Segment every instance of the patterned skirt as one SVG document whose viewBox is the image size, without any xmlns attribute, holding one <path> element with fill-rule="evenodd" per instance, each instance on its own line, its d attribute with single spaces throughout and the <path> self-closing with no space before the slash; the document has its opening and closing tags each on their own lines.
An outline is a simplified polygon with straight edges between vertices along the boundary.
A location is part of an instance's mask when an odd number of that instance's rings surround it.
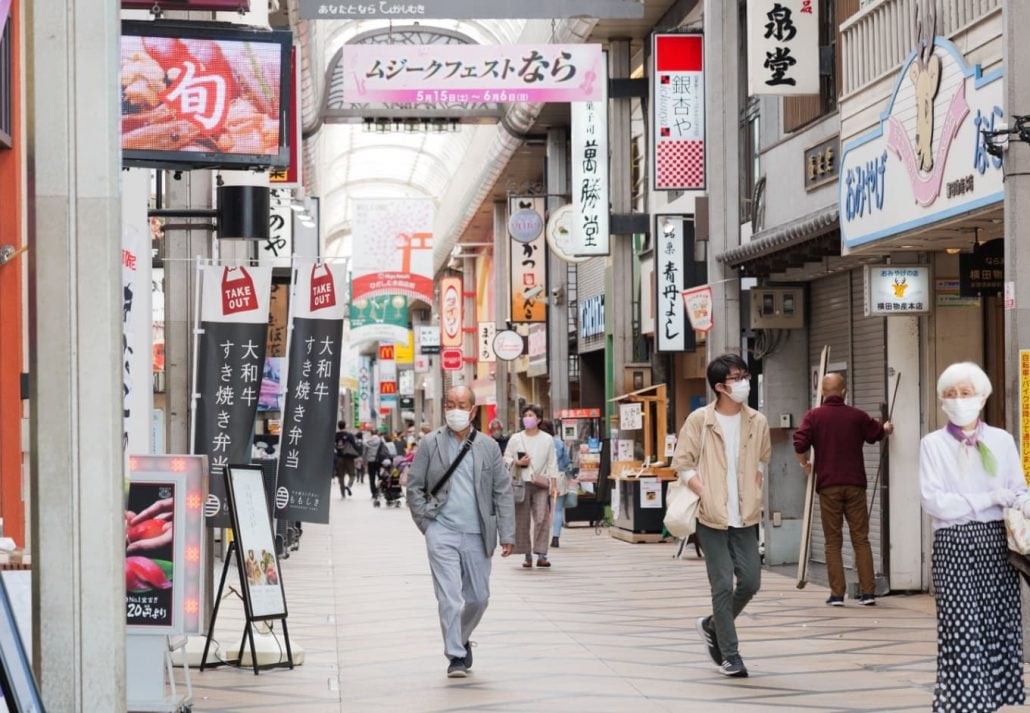
<svg viewBox="0 0 1030 713">
<path fill-rule="evenodd" d="M 1024 701 L 1020 597 L 1018 573 L 1008 564 L 1005 526 L 1002 521 L 968 523 L 937 530 L 934 537 L 932 570 L 937 608 L 938 635 L 937 678 L 932 711 L 943 713 L 959 712 L 982 713 L 993 711 L 1004 705 L 1022 705 Z"/>
</svg>

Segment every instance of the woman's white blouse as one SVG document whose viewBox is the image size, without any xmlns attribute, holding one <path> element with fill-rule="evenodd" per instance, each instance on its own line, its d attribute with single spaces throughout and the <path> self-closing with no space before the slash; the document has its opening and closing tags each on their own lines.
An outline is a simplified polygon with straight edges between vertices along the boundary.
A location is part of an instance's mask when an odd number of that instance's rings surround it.
<svg viewBox="0 0 1030 713">
<path fill-rule="evenodd" d="M 1008 488 L 1017 494 L 1017 507 L 1030 496 L 1022 470 L 1019 454 L 1013 437 L 1005 430 L 984 425 L 982 440 L 992 452 L 997 462 L 997 475 L 991 476 L 984 470 L 978 450 L 962 444 L 943 428 L 927 435 L 921 440 L 920 457 L 920 486 L 922 507 L 932 518 L 934 530 L 975 521 L 987 522 L 1003 519 L 1003 508 L 991 503 L 991 491 Z"/>
</svg>

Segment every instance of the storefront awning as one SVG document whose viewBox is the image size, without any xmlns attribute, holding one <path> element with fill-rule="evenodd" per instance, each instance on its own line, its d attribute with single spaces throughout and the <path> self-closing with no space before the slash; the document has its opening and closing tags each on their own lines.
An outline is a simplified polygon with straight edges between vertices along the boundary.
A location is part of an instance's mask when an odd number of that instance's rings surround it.
<svg viewBox="0 0 1030 713">
<path fill-rule="evenodd" d="M 838 229 L 838 205 L 832 205 L 784 224 L 756 233 L 749 242 L 717 256 L 719 261 L 731 267 L 741 268 L 746 276 L 764 276 L 829 256 L 840 255 L 840 241 Z"/>
</svg>

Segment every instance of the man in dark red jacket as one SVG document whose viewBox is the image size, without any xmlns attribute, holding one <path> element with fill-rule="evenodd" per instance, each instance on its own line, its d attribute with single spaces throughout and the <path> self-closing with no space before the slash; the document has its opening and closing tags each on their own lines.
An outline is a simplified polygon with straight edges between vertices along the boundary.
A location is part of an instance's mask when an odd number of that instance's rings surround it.
<svg viewBox="0 0 1030 713">
<path fill-rule="evenodd" d="M 815 448 L 816 489 L 818 493 L 825 541 L 825 554 L 831 594 L 826 603 L 832 606 L 844 606 L 845 578 L 842 558 L 843 518 L 847 519 L 858 570 L 861 594 L 860 604 L 875 605 L 875 587 L 871 548 L 868 537 L 869 521 L 866 499 L 867 478 L 863 458 L 863 443 L 876 443 L 893 432 L 893 426 L 889 421 L 882 424 L 863 411 L 845 404 L 846 386 L 844 378 L 838 372 L 825 375 L 822 384 L 823 404 L 807 412 L 793 439 L 796 456 L 807 476 L 811 477 L 813 465 L 808 459 L 809 449 Z"/>
</svg>

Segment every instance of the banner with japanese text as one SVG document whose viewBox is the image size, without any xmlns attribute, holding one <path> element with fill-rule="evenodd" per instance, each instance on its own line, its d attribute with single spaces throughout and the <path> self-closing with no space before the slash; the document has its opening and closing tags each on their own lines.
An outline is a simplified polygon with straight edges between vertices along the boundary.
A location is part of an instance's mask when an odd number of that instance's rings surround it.
<svg viewBox="0 0 1030 713">
<path fill-rule="evenodd" d="M 440 321 L 441 345 L 445 348 L 462 348 L 464 343 L 463 329 L 464 315 L 462 291 L 462 279 L 458 277 L 445 277 L 440 282 Z"/>
<path fill-rule="evenodd" d="M 578 256 L 609 255 L 609 188 L 607 68 L 603 67 L 601 77 L 602 92 L 597 101 L 575 102 L 571 104 L 571 172 L 572 202 L 576 211 L 576 230 L 574 234 L 574 254 Z"/>
<path fill-rule="evenodd" d="M 600 44 L 541 45 L 411 44 L 344 44 L 342 56 L 343 65 L 348 68 L 343 85 L 344 101 L 350 103 L 383 102 L 387 103 L 452 104 L 535 102 L 567 102 L 596 100 L 600 99 L 603 56 Z"/>
<path fill-rule="evenodd" d="M 211 527 L 231 527 L 225 481 L 225 469 L 230 464 L 250 463 L 251 438 L 260 397 L 267 345 L 272 269 L 265 267 L 227 266 L 203 263 L 200 267 L 201 299 L 201 321 L 198 339 L 194 402 L 195 411 L 192 453 L 208 457 L 210 472 L 208 504 L 205 508 L 206 524 Z"/>
<path fill-rule="evenodd" d="M 685 289 L 695 286 L 695 276 L 693 249 L 694 226 L 692 221 L 686 220 L 681 216 L 662 216 L 657 219 L 654 272 L 656 301 L 655 330 L 657 352 L 680 352 L 694 349 L 695 343 L 694 332 L 688 325 L 686 311 L 682 296 Z"/>
<path fill-rule="evenodd" d="M 138 169 L 130 169 L 122 175 L 122 273 L 123 293 L 122 366 L 123 396 L 123 454 L 143 454 L 152 452 L 151 435 L 151 414 L 153 407 L 153 333 L 151 231 L 147 210 L 150 194 L 149 172 Z"/>
<path fill-rule="evenodd" d="M 509 220 L 511 320 L 515 322 L 545 322 L 547 318 L 547 305 L 541 298 L 546 298 L 546 268 L 547 248 L 546 239 L 542 232 L 530 238 L 531 233 L 521 233 L 513 229 Z M 529 210 L 543 215 L 545 199 L 539 196 L 511 196 L 509 200 L 509 215 L 515 215 L 521 211 L 527 211 L 524 205 L 532 206 Z"/>
<path fill-rule="evenodd" d="M 705 114 L 704 43 L 702 34 L 654 34 L 652 81 L 654 137 L 654 189 L 659 190 L 703 190 L 705 186 Z"/>
<path fill-rule="evenodd" d="M 819 95 L 820 83 L 818 0 L 749 0 L 747 8 L 748 86 L 750 95 Z"/>
<path fill-rule="evenodd" d="M 345 265 L 297 259 L 294 269 L 294 285 L 291 303 L 291 325 L 288 348 L 287 385 L 279 450 L 275 516 L 280 519 L 305 522 L 329 523 L 329 499 L 334 456 L 332 447 L 337 421 L 346 285 Z"/>
<path fill-rule="evenodd" d="M 390 295 L 399 295 L 431 305 L 433 300 L 433 225 L 435 209 L 431 199 L 361 199 L 353 201 L 352 232 L 352 271 L 351 300 Z"/>
</svg>

